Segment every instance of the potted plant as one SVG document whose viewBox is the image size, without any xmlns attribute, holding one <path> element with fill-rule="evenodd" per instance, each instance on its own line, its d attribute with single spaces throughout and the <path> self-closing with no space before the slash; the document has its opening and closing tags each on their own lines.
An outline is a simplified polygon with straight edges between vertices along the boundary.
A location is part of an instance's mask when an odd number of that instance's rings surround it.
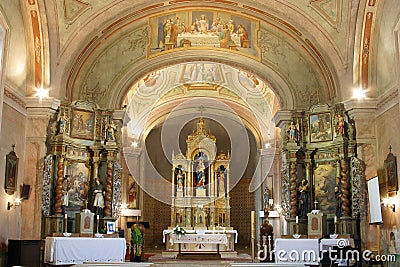
<svg viewBox="0 0 400 267">
<path fill-rule="evenodd" d="M 143 235 L 142 230 L 138 224 L 134 224 L 132 228 L 131 239 L 131 250 L 132 248 L 131 255 L 131 261 L 139 262 L 141 261 L 141 257 L 143 244 Z"/>
</svg>

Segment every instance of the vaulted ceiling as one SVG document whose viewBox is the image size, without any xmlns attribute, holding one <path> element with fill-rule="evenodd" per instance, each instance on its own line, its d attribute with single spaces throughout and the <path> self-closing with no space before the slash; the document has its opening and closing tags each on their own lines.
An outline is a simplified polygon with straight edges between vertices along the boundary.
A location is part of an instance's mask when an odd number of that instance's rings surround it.
<svg viewBox="0 0 400 267">
<path fill-rule="evenodd" d="M 175 65 L 197 61 L 204 61 L 218 63 L 229 66 L 253 75 L 270 86 L 271 90 L 275 92 L 282 108 L 306 107 L 317 102 L 331 103 L 343 98 L 341 88 L 352 86 L 354 38 L 360 1 L 325 0 L 255 1 L 190 1 L 186 0 L 168 1 L 143 1 L 131 0 L 119 1 L 103 0 L 91 1 L 77 0 L 43 1 L 27 0 L 25 4 L 30 12 L 33 32 L 35 37 L 35 24 L 42 30 L 36 35 L 42 39 L 44 49 L 42 66 L 36 66 L 35 73 L 36 84 L 50 83 L 55 96 L 72 100 L 81 99 L 93 100 L 104 107 L 120 108 L 128 91 L 138 82 L 150 73 Z M 250 30 L 254 43 L 254 54 L 207 47 L 186 49 L 154 54 L 149 50 L 155 30 L 151 19 L 189 13 L 194 14 L 198 12 L 212 13 L 242 21 L 247 20 L 252 25 Z M 37 11 L 40 18 L 36 21 L 32 11 Z"/>
</svg>

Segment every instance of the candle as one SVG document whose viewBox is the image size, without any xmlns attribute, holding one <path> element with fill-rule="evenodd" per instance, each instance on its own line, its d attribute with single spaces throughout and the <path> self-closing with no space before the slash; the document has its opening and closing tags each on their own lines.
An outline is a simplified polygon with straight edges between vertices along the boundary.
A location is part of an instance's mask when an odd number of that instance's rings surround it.
<svg viewBox="0 0 400 267">
<path fill-rule="evenodd" d="M 99 215 L 97 215 L 97 221 L 99 221 Z"/>
<path fill-rule="evenodd" d="M 334 219 L 334 223 L 337 223 L 337 216 L 335 216 Z"/>
<path fill-rule="evenodd" d="M 67 218 L 67 214 L 64 215 L 66 221 Z"/>
<path fill-rule="evenodd" d="M 298 216 L 296 216 L 296 224 L 298 224 Z"/>
</svg>

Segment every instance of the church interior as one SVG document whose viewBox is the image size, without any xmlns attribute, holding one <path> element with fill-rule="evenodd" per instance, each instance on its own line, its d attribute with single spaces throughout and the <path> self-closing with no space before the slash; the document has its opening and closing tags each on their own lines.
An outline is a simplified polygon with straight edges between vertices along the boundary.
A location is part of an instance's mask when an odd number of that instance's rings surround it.
<svg viewBox="0 0 400 267">
<path fill-rule="evenodd" d="M 0 266 L 70 266 L 93 262 L 144 262 L 158 264 L 188 259 L 218 259 L 216 264 L 229 265 L 238 262 L 290 265 L 277 252 L 316 252 L 317 259 L 291 258 L 291 264 L 324 266 L 324 260 L 343 266 L 400 266 L 400 207 L 397 159 L 400 155 L 400 62 L 400 6 L 397 0 L 204 0 L 118 0 L 1 0 L 0 5 L 0 126 L 0 184 Z M 320 251 L 333 248 L 354 250 L 363 255 L 342 265 L 324 256 Z M 74 249 L 88 254 L 78 259 Z"/>
</svg>

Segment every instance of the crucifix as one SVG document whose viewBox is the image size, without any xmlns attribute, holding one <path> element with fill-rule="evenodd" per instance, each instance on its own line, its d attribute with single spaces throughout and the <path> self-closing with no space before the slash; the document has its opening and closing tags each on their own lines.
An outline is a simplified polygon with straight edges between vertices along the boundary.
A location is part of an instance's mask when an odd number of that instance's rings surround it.
<svg viewBox="0 0 400 267">
<path fill-rule="evenodd" d="M 317 207 L 318 201 L 315 200 L 314 203 L 314 210 L 317 210 Z"/>
</svg>

